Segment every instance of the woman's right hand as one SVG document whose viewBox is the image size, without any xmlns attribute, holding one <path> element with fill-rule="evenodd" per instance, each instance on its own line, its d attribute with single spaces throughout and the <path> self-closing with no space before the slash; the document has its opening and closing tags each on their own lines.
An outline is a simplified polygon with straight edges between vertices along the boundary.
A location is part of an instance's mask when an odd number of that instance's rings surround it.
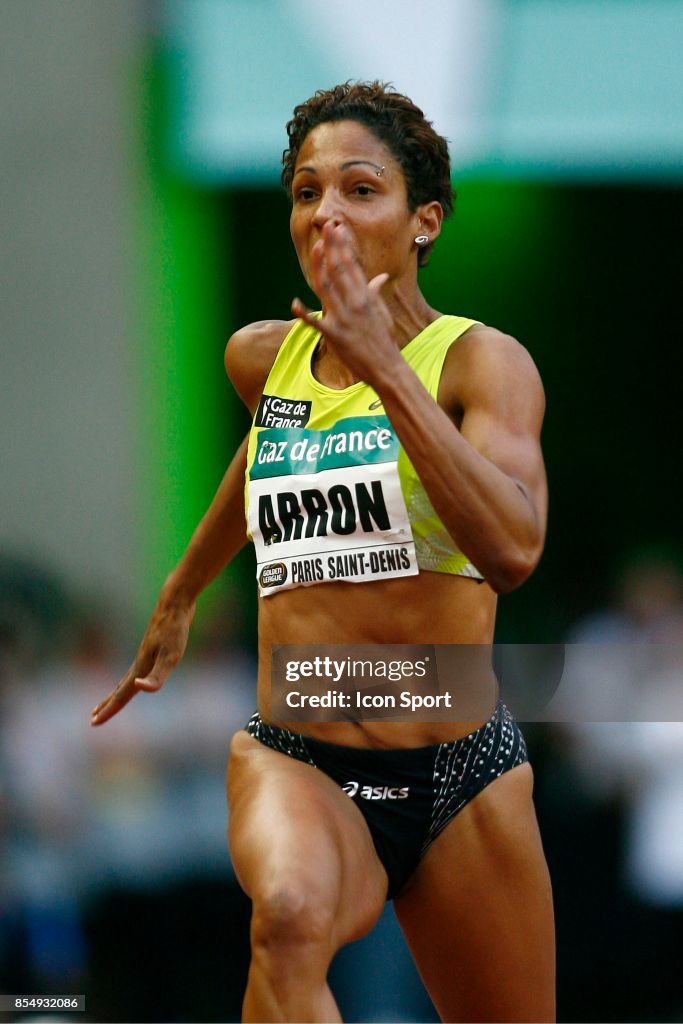
<svg viewBox="0 0 683 1024">
<path fill-rule="evenodd" d="M 161 688 L 170 672 L 180 661 L 186 648 L 190 627 L 195 611 L 195 603 L 186 604 L 161 597 L 153 613 L 135 658 L 130 668 L 112 692 L 92 710 L 91 725 L 96 726 L 103 724 L 116 714 L 140 691 L 153 692 Z"/>
</svg>

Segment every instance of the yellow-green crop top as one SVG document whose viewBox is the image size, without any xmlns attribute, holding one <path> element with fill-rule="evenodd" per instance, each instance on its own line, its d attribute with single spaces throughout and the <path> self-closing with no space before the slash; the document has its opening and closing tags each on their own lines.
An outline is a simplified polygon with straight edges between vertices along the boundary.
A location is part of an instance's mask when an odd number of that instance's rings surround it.
<svg viewBox="0 0 683 1024">
<path fill-rule="evenodd" d="M 411 575 L 426 570 L 482 579 L 481 574 L 456 547 L 434 509 L 384 410 L 376 392 L 362 381 L 339 391 L 326 386 L 314 378 L 310 364 L 321 334 L 298 320 L 282 343 L 271 370 L 251 428 L 248 449 L 245 495 L 248 533 L 256 545 L 258 589 L 265 596 L 288 588 L 337 580 L 360 582 Z M 475 321 L 446 314 L 430 324 L 400 351 L 435 400 L 447 350 Z"/>
</svg>

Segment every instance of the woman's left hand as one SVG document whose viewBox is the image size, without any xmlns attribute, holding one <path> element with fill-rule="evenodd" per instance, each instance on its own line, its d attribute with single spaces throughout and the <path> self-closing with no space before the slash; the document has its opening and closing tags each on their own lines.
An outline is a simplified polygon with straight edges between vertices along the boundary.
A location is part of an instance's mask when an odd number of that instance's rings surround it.
<svg viewBox="0 0 683 1024">
<path fill-rule="evenodd" d="M 311 255 L 311 286 L 323 303 L 323 317 L 317 317 L 296 297 L 291 306 L 294 315 L 321 332 L 341 359 L 358 378 L 372 384 L 373 373 L 381 366 L 386 371 L 385 361 L 398 356 L 399 349 L 392 336 L 392 318 L 380 291 L 389 279 L 389 274 L 382 273 L 367 281 L 364 272 L 353 251 L 349 234 L 344 225 L 335 225 L 329 220 L 323 227 L 322 236 L 314 245 Z"/>
</svg>

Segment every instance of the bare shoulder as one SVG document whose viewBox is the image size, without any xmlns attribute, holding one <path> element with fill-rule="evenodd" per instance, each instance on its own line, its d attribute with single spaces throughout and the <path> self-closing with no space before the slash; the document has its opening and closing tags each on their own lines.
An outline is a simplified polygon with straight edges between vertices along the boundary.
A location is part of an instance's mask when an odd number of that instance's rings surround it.
<svg viewBox="0 0 683 1024">
<path fill-rule="evenodd" d="M 227 374 L 244 403 L 253 413 L 282 342 L 296 321 L 265 320 L 249 324 L 239 329 L 230 338 L 225 349 L 225 366 Z"/>
<path fill-rule="evenodd" d="M 474 405 L 494 405 L 500 408 L 515 408 L 523 404 L 534 418 L 543 415 L 545 404 L 544 390 L 539 372 L 528 350 L 513 337 L 489 326 L 477 323 L 467 331 L 449 350 L 445 364 L 439 394 L 440 404 L 466 409 Z"/>
</svg>

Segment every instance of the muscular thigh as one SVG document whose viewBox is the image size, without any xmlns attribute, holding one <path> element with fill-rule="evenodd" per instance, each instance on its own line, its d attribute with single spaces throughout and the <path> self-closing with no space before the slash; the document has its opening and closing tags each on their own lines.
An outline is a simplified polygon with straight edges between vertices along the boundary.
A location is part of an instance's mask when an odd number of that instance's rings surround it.
<svg viewBox="0 0 683 1024">
<path fill-rule="evenodd" d="M 388 881 L 361 813 L 341 789 L 320 770 L 267 747 L 243 731 L 233 738 L 228 769 L 229 839 L 233 864 L 241 885 L 253 900 L 276 893 L 303 894 L 306 900 L 327 911 L 334 920 L 336 947 L 367 933 L 382 912 Z"/>
<path fill-rule="evenodd" d="M 395 901 L 397 915 L 423 978 L 443 1021 L 545 1022 L 554 1020 L 554 928 L 550 882 L 531 798 L 532 774 L 529 764 L 520 765 L 494 781 L 455 817 L 428 850 L 404 893 Z"/>
</svg>

